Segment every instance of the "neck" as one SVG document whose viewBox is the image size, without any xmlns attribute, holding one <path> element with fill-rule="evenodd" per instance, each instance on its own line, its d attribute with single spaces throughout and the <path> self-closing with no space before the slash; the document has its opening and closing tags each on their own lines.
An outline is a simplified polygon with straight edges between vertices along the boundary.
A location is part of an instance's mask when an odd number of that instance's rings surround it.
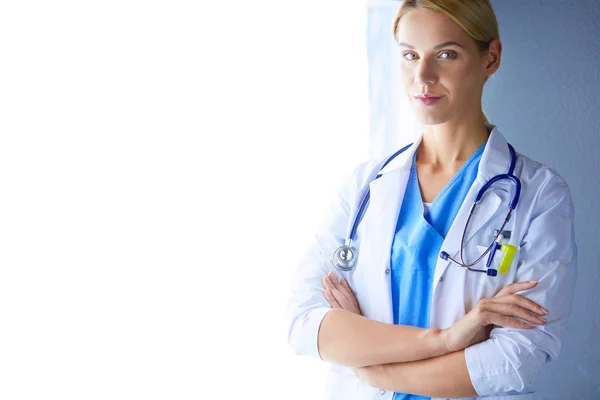
<svg viewBox="0 0 600 400">
<path fill-rule="evenodd" d="M 438 125 L 429 125 L 425 127 L 422 141 L 417 150 L 417 161 L 420 163 L 429 164 L 442 169 L 453 168 L 458 164 L 462 164 L 482 146 L 488 139 L 489 134 L 482 116 L 480 118 L 463 121 L 450 121 L 446 123 Z"/>
</svg>

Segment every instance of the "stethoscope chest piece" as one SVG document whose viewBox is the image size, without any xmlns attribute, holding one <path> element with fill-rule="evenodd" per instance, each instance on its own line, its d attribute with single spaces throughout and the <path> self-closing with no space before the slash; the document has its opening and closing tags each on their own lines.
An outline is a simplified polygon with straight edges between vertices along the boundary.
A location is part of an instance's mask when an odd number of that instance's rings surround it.
<svg viewBox="0 0 600 400">
<path fill-rule="evenodd" d="M 355 268 L 357 260 L 357 253 L 355 248 L 344 244 L 336 249 L 333 255 L 333 263 L 335 267 L 342 271 L 346 272 L 351 271 Z"/>
</svg>

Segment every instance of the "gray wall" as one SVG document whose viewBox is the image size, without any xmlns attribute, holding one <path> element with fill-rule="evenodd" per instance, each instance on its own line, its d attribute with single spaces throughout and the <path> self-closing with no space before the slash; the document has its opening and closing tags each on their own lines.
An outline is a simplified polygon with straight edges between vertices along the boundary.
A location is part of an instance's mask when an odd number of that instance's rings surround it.
<svg viewBox="0 0 600 400">
<path fill-rule="evenodd" d="M 546 399 L 600 399 L 600 209 L 600 32 L 600 0 L 492 0 L 499 24 L 503 51 L 502 64 L 495 77 L 489 80 L 484 93 L 483 106 L 491 122 L 498 125 L 503 133 L 518 151 L 555 168 L 569 184 L 576 210 L 576 238 L 579 251 L 578 276 L 574 306 L 559 359 L 547 365 L 538 381 L 540 391 Z"/>
</svg>

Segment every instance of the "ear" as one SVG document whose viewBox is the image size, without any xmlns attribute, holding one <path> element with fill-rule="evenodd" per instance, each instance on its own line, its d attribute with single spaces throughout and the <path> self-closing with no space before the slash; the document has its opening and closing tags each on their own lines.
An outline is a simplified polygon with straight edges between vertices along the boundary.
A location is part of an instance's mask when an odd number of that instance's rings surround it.
<svg viewBox="0 0 600 400">
<path fill-rule="evenodd" d="M 502 50 L 502 44 L 499 39 L 493 39 L 489 44 L 489 48 L 484 54 L 482 58 L 484 71 L 485 75 L 489 77 L 495 73 L 498 69 L 500 65 Z"/>
</svg>

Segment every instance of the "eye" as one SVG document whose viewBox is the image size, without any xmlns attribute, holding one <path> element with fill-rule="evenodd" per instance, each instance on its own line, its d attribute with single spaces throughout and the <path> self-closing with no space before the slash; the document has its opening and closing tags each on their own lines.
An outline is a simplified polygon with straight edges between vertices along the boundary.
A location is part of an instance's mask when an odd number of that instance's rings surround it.
<svg viewBox="0 0 600 400">
<path fill-rule="evenodd" d="M 456 58 L 456 54 L 453 52 L 447 51 L 443 51 L 445 52 L 440 53 L 440 57 L 441 55 L 443 59 L 452 59 Z M 442 56 L 445 55 L 447 56 Z"/>
<path fill-rule="evenodd" d="M 416 59 L 416 55 L 413 53 L 408 52 L 403 54 L 403 58 L 408 60 L 412 60 Z"/>
</svg>

